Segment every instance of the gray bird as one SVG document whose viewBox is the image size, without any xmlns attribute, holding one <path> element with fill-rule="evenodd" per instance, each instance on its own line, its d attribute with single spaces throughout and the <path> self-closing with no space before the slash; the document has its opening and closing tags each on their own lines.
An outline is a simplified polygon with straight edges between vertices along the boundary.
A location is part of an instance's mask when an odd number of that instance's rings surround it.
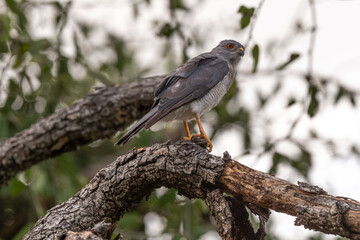
<svg viewBox="0 0 360 240">
<path fill-rule="evenodd" d="M 204 53 L 188 61 L 166 76 L 157 88 L 155 92 L 154 103 L 150 111 L 123 135 L 115 145 L 120 145 L 126 143 L 132 136 L 136 134 L 144 128 L 148 129 L 160 120 L 169 121 L 177 119 L 183 121 L 187 135 L 184 139 L 189 140 L 193 137 L 202 137 L 206 139 L 209 147 L 209 152 L 211 152 L 213 146 L 210 140 L 205 133 L 200 120 L 200 116 L 216 106 L 229 89 L 235 78 L 236 74 L 236 67 L 240 59 L 244 54 L 244 46 L 238 42 L 233 40 L 223 40 L 210 52 Z M 191 136 L 187 121 L 195 118 L 201 134 L 195 134 Z"/>
</svg>

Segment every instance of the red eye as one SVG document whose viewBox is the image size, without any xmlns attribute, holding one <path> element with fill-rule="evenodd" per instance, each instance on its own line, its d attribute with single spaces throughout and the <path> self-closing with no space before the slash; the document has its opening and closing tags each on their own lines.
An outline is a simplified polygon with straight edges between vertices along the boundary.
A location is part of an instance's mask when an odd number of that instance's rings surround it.
<svg viewBox="0 0 360 240">
<path fill-rule="evenodd" d="M 235 46 L 234 45 L 230 43 L 231 44 L 227 44 L 227 48 L 230 49 L 231 49 Z"/>
</svg>

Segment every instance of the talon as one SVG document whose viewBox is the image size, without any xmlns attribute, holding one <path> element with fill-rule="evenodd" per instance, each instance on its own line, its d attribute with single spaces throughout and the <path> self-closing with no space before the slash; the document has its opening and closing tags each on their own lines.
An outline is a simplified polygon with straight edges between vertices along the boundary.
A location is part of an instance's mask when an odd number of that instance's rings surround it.
<svg viewBox="0 0 360 240">
<path fill-rule="evenodd" d="M 212 141 L 208 142 L 209 148 L 209 150 L 207 151 L 211 152 L 213 148 L 213 146 L 211 142 Z"/>
<path fill-rule="evenodd" d="M 201 134 L 195 134 L 191 135 L 188 125 L 189 124 L 185 121 L 183 121 L 185 129 L 187 136 L 182 138 L 185 140 L 191 140 L 194 138 L 204 138 L 207 142 L 207 146 L 209 147 L 208 151 L 211 152 L 213 147 L 213 146 L 210 139 L 206 135 L 201 123 L 200 118 L 197 113 L 196 115 L 195 113 L 196 120 L 199 127 L 200 133 Z"/>
<path fill-rule="evenodd" d="M 205 134 L 205 136 L 200 134 L 193 134 L 192 137 L 195 138 L 200 138 L 205 139 L 208 147 L 209 147 L 208 151 L 211 152 L 213 147 L 212 143 L 211 142 Z"/>
</svg>

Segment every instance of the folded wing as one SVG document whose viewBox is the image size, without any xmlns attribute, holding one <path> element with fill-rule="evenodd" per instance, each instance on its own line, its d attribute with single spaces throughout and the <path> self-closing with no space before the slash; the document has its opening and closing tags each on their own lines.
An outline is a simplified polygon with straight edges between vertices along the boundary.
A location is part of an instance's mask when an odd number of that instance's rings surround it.
<svg viewBox="0 0 360 240">
<path fill-rule="evenodd" d="M 120 138 L 116 145 L 124 144 L 134 135 L 144 128 L 149 128 L 168 114 L 173 111 L 204 96 L 226 76 L 229 72 L 229 65 L 226 60 L 212 53 L 204 53 L 192 59 L 179 67 L 174 71 L 167 75 L 166 77 L 158 87 L 155 92 L 155 101 L 152 109 L 127 132 Z"/>
<path fill-rule="evenodd" d="M 145 125 L 147 129 L 171 112 L 195 100 L 202 98 L 228 74 L 229 70 L 229 64 L 225 59 L 221 58 L 214 54 L 210 53 L 206 53 L 200 55 L 181 66 L 167 76 L 157 89 L 155 93 L 155 101 L 154 106 L 158 107 L 158 112 L 148 120 Z"/>
</svg>

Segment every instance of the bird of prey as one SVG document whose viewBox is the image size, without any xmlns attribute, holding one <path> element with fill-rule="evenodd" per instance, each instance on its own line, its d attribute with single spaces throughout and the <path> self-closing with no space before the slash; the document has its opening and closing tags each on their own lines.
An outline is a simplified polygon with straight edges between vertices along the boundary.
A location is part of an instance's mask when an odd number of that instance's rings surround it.
<svg viewBox="0 0 360 240">
<path fill-rule="evenodd" d="M 201 54 L 185 63 L 166 76 L 157 88 L 155 92 L 154 103 L 150 111 L 142 118 L 121 137 L 115 145 L 120 145 L 126 143 L 129 139 L 140 131 L 145 128 L 149 128 L 159 121 L 183 120 L 187 136 L 183 138 L 190 141 L 192 137 L 201 137 L 206 139 L 210 153 L 213 146 L 210 140 L 205 133 L 200 120 L 200 116 L 216 106 L 229 89 L 235 78 L 236 72 L 236 67 L 245 50 L 243 45 L 236 41 L 232 40 L 223 40 L 210 52 Z M 187 121 L 195 118 L 199 128 L 200 134 L 191 135 Z"/>
</svg>

